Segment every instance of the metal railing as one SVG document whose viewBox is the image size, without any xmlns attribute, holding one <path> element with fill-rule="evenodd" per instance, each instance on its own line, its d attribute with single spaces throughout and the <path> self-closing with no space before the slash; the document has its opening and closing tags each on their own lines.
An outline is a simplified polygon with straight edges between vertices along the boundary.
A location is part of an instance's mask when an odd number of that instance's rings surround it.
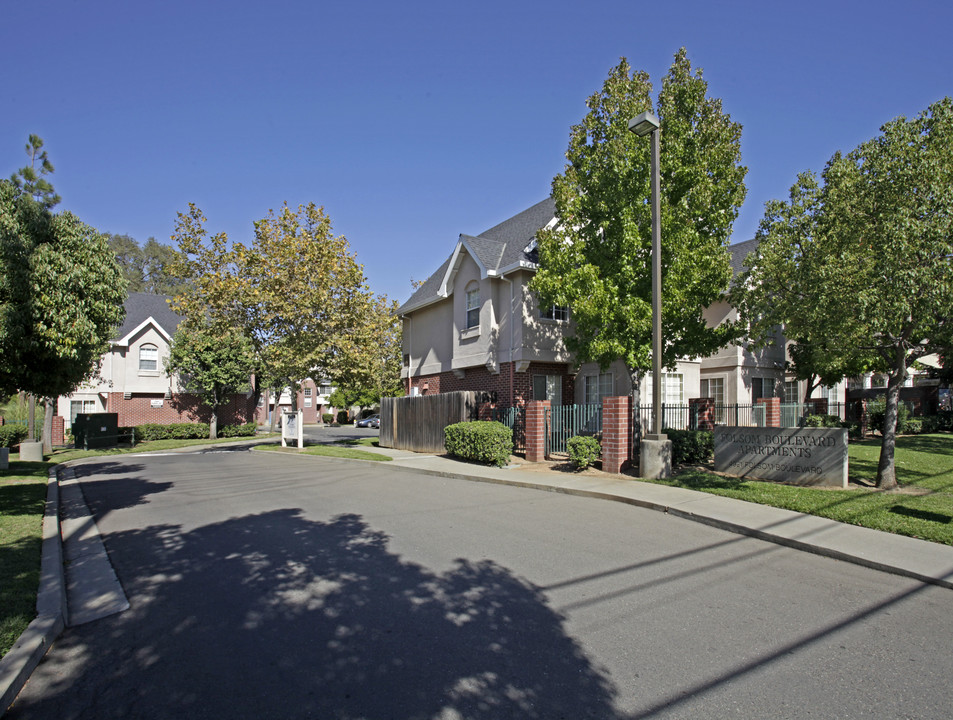
<svg viewBox="0 0 953 720">
<path fill-rule="evenodd" d="M 588 405 L 563 405 L 551 407 L 547 414 L 547 445 L 546 454 L 564 454 L 568 452 L 567 442 L 572 437 L 580 435 L 595 435 L 602 432 L 602 406 L 595 404 Z"/>
</svg>

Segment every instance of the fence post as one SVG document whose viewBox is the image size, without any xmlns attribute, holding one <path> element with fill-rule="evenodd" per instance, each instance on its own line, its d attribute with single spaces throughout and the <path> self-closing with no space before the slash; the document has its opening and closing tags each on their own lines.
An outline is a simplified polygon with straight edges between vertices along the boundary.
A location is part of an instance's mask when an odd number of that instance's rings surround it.
<svg viewBox="0 0 953 720">
<path fill-rule="evenodd" d="M 525 455 L 527 462 L 541 462 L 545 460 L 546 450 L 546 416 L 550 406 L 550 401 L 534 401 L 529 402 L 526 410 L 525 429 L 525 438 L 526 448 Z"/>
<path fill-rule="evenodd" d="M 758 398 L 757 404 L 765 406 L 765 427 L 781 427 L 781 417 L 780 398 L 774 397 Z"/>
<path fill-rule="evenodd" d="M 602 432 L 602 468 L 604 472 L 619 474 L 631 464 L 631 396 L 620 396 L 618 397 L 603 397 L 602 404 L 603 423 Z"/>
</svg>

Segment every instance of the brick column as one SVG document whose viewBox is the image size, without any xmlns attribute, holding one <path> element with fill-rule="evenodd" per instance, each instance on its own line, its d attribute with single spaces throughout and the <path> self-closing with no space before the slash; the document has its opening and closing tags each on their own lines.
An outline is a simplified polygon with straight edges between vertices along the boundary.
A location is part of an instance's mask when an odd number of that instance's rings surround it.
<svg viewBox="0 0 953 720">
<path fill-rule="evenodd" d="M 765 406 L 765 427 L 781 427 L 780 398 L 774 397 L 768 398 L 758 398 L 757 404 Z"/>
<path fill-rule="evenodd" d="M 808 403 L 811 409 L 811 414 L 820 415 L 827 415 L 829 410 L 828 401 L 826 398 L 819 398 L 815 399 L 811 399 Z"/>
<path fill-rule="evenodd" d="M 546 437 L 546 425 L 545 420 L 546 414 L 550 407 L 550 401 L 530 401 L 526 409 L 525 424 L 525 457 L 528 462 L 541 462 L 545 460 Z"/>
<path fill-rule="evenodd" d="M 631 453 L 631 399 L 628 395 L 618 397 L 604 397 L 602 403 L 603 422 L 602 427 L 602 468 L 604 472 L 616 474 L 620 473 L 630 465 Z"/>
<path fill-rule="evenodd" d="M 704 430 L 711 431 L 714 427 L 714 400 L 710 398 L 693 398 L 689 399 L 690 417 L 690 429 L 695 430 Z"/>
<path fill-rule="evenodd" d="M 55 447 L 65 445 L 65 436 L 64 431 L 65 421 L 62 416 L 54 416 L 52 419 L 52 445 Z"/>
</svg>

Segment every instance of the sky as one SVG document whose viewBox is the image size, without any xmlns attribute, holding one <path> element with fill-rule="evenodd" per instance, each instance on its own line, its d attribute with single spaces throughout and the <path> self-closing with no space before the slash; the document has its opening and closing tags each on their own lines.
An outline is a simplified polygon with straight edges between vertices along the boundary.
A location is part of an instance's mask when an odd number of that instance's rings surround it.
<svg viewBox="0 0 953 720">
<path fill-rule="evenodd" d="M 553 176 L 563 171 L 570 127 L 585 117 L 587 97 L 596 92 L 620 57 L 650 74 L 656 93 L 677 49 L 684 46 L 731 118 L 742 124 L 742 161 L 747 167 L 747 197 L 733 228 L 732 243 L 753 238 L 767 200 L 785 198 L 799 171 L 820 170 L 835 151 L 849 152 L 897 116 L 911 117 L 953 92 L 953 4 L 946 0 L 837 0 L 790 2 L 730 0 L 651 3 L 618 0 L 546 1 L 222 0 L 0 0 L 0 44 L 4 74 L 0 99 L 0 177 L 7 177 L 27 162 L 24 146 L 30 133 L 41 135 L 55 169 L 52 181 L 66 209 L 101 231 L 169 243 L 178 214 L 194 202 L 208 218 L 207 230 L 250 245 L 256 221 L 286 203 L 323 205 L 337 234 L 346 236 L 374 291 L 402 302 L 411 295 L 411 280 L 424 280 L 449 256 L 460 234 L 476 235 L 547 197 Z"/>
</svg>

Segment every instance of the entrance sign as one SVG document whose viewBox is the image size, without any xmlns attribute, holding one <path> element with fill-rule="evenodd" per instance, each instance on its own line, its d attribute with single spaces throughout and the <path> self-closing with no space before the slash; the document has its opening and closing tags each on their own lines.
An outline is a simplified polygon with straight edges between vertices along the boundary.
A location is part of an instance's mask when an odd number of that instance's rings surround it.
<svg viewBox="0 0 953 720">
<path fill-rule="evenodd" d="M 848 488 L 847 432 L 846 428 L 778 428 L 717 426 L 714 430 L 715 471 L 746 478 L 782 482 L 800 485 L 821 485 Z"/>
<path fill-rule="evenodd" d="M 303 411 L 299 410 L 295 413 L 287 412 L 282 414 L 282 437 L 281 441 L 282 447 L 288 447 L 288 441 L 295 443 L 299 449 L 303 448 Z"/>
</svg>

